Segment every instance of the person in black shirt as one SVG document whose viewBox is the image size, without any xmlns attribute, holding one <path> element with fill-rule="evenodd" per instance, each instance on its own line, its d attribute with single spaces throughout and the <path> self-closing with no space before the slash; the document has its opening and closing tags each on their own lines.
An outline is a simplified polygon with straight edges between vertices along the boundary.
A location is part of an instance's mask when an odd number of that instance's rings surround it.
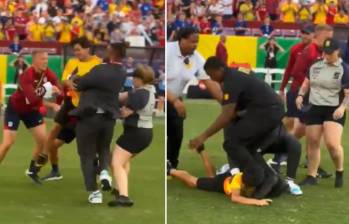
<svg viewBox="0 0 349 224">
<path fill-rule="evenodd" d="M 263 197 L 270 192 L 271 188 L 275 185 L 278 179 L 274 172 L 268 166 L 258 152 L 258 147 L 252 147 L 259 144 L 269 133 L 282 124 L 282 119 L 284 115 L 284 108 L 282 103 L 277 94 L 263 81 L 255 77 L 250 70 L 244 68 L 230 69 L 216 57 L 210 57 L 206 62 L 204 68 L 207 73 L 213 81 L 220 83 L 223 87 L 223 92 L 222 111 L 213 124 L 199 136 L 191 140 L 189 145 L 191 149 L 196 149 L 201 145 L 210 137 L 225 127 L 225 137 L 223 146 L 229 157 L 240 169 L 244 170 L 246 164 L 253 162 L 259 163 L 265 170 L 265 180 L 262 186 L 255 187 L 260 188 L 259 196 Z"/>
<path fill-rule="evenodd" d="M 119 115 L 119 104 L 118 95 L 121 90 L 126 77 L 126 72 L 121 62 L 125 55 L 125 43 L 120 43 L 116 44 L 111 44 L 108 48 L 108 62 L 95 66 L 89 73 L 82 77 L 74 76 L 71 81 L 67 83 L 68 86 L 81 92 L 79 106 L 72 110 L 69 114 L 78 118 L 76 126 L 76 137 L 81 166 L 84 178 L 86 190 L 90 192 L 88 199 L 89 203 L 96 204 L 102 203 L 102 194 L 98 189 L 96 179 L 96 168 L 94 162 L 96 155 L 103 160 L 101 166 L 106 168 L 110 162 L 110 146 L 113 134 L 116 119 Z M 102 183 L 105 187 L 108 183 Z"/>
</svg>

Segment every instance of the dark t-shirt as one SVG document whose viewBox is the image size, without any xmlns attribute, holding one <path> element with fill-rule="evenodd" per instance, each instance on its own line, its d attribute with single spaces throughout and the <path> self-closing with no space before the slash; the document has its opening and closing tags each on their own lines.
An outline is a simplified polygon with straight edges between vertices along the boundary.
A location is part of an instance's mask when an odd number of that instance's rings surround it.
<svg viewBox="0 0 349 224">
<path fill-rule="evenodd" d="M 235 103 L 237 104 L 237 110 L 260 110 L 267 107 L 271 106 L 278 105 L 282 106 L 282 102 L 278 96 L 272 88 L 262 80 L 258 79 L 249 69 L 241 68 L 236 68 L 232 69 L 228 68 L 225 71 L 225 75 L 223 83 L 223 105 Z"/>
<path fill-rule="evenodd" d="M 136 112 L 126 118 L 125 119 L 124 125 L 135 127 L 137 127 L 137 125 L 139 118 L 139 113 L 138 115 L 137 111 L 143 109 L 147 104 L 150 96 L 150 92 L 144 89 L 135 89 L 137 90 L 130 91 L 128 97 L 127 103 L 126 106 Z"/>
</svg>

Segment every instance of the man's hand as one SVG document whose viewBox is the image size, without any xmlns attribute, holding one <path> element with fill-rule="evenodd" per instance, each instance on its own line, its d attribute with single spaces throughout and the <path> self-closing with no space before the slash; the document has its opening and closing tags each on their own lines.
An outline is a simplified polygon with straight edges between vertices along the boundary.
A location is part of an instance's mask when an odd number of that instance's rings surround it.
<svg viewBox="0 0 349 224">
<path fill-rule="evenodd" d="M 52 86 L 52 94 L 56 95 L 60 95 L 61 94 L 61 90 L 56 86 Z"/>
<path fill-rule="evenodd" d="M 272 200 L 270 199 L 260 199 L 262 200 L 257 200 L 255 205 L 262 207 L 270 205 L 272 202 Z"/>
<path fill-rule="evenodd" d="M 341 105 L 341 106 L 337 108 L 333 114 L 333 116 L 334 120 L 338 120 L 342 118 L 343 117 L 346 110 L 346 109 L 345 107 Z"/>
<path fill-rule="evenodd" d="M 278 92 L 280 99 L 281 97 L 282 102 L 285 103 L 286 101 L 286 99 L 284 91 L 279 91 L 279 94 Z"/>
<path fill-rule="evenodd" d="M 129 116 L 134 113 L 134 111 L 126 107 L 122 107 L 120 110 L 120 116 L 123 118 L 125 118 Z"/>
<path fill-rule="evenodd" d="M 303 96 L 298 96 L 296 99 L 296 105 L 299 110 L 301 110 L 303 106 Z"/>
<path fill-rule="evenodd" d="M 185 105 L 181 100 L 177 99 L 173 102 L 173 105 L 177 112 L 179 116 L 185 118 L 186 116 L 186 110 Z"/>
<path fill-rule="evenodd" d="M 71 80 L 66 80 L 64 83 L 69 90 L 76 90 L 76 84 Z"/>
<path fill-rule="evenodd" d="M 199 136 L 195 138 L 190 140 L 189 144 L 189 148 L 192 149 L 196 149 L 200 147 L 202 145 L 203 145 L 207 138 L 206 137 L 201 135 L 202 136 Z"/>
</svg>

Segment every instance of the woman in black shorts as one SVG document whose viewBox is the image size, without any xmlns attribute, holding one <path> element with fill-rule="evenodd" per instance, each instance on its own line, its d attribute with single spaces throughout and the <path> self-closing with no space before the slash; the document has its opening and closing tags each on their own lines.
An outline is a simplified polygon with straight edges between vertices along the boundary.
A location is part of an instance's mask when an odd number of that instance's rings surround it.
<svg viewBox="0 0 349 224">
<path fill-rule="evenodd" d="M 320 161 L 320 144 L 322 136 L 329 151 L 332 159 L 335 165 L 336 171 L 335 187 L 343 187 L 343 169 L 344 159 L 343 148 L 341 144 L 344 122 L 345 124 L 345 111 L 349 104 L 349 69 L 347 65 L 343 63 L 340 57 L 339 44 L 335 39 L 327 39 L 324 43 L 323 49 L 324 53 L 324 59 L 315 62 L 310 68 L 308 76 L 304 81 L 297 97 L 296 102 L 298 109 L 304 109 L 303 104 L 304 97 L 309 91 L 309 103 L 306 118 L 306 136 L 308 143 L 307 149 L 308 161 L 308 175 L 301 183 L 301 185 L 313 185 L 317 184 L 316 174 Z"/>
<path fill-rule="evenodd" d="M 130 160 L 145 149 L 151 144 L 153 136 L 152 131 L 153 126 L 152 119 L 153 110 L 155 105 L 155 89 L 152 84 L 154 80 L 154 72 L 151 67 L 144 65 L 138 65 L 134 72 L 133 81 L 134 89 L 133 91 L 124 93 L 119 96 L 120 103 L 125 103 L 125 106 L 121 108 L 121 116 L 125 118 L 124 123 L 124 131 L 117 141 L 112 160 L 113 174 L 117 184 L 118 193 L 116 196 L 116 200 L 109 202 L 108 206 L 132 206 L 133 204 L 132 200 L 128 197 L 128 176 L 130 168 Z"/>
</svg>

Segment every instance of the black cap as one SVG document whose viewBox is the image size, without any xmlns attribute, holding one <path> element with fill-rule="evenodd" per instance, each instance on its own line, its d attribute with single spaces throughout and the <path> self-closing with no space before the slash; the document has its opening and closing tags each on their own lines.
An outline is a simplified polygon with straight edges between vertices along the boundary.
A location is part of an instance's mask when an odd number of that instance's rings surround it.
<svg viewBox="0 0 349 224">
<path fill-rule="evenodd" d="M 326 39 L 324 43 L 323 48 L 324 53 L 328 54 L 332 54 L 335 51 L 340 49 L 340 45 L 338 41 L 336 39 L 330 38 L 328 39 Z"/>
<path fill-rule="evenodd" d="M 304 25 L 301 29 L 301 33 L 308 34 L 314 33 L 315 32 L 315 28 L 314 25 L 310 24 L 306 24 L 308 25 Z"/>
</svg>

